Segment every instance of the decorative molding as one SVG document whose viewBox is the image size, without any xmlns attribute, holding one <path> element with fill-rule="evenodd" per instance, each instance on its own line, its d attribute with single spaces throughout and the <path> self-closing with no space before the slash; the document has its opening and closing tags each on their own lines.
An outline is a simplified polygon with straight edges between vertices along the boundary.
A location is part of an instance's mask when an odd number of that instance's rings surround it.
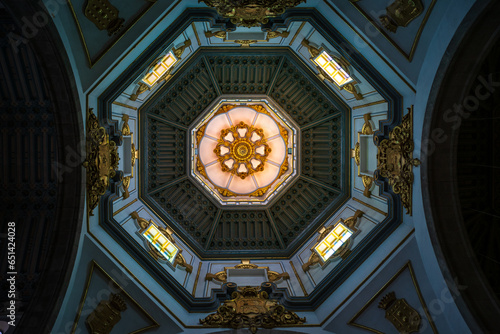
<svg viewBox="0 0 500 334">
<path fill-rule="evenodd" d="M 121 212 L 127 208 L 131 205 L 138 201 L 138 199 L 136 198 L 134 199 L 127 204 L 122 207 L 119 209 L 113 212 L 113 217 L 117 215 Z"/>
<path fill-rule="evenodd" d="M 399 194 L 403 205 L 406 209 L 407 214 L 412 215 L 412 194 L 414 177 L 413 172 L 413 167 L 420 165 L 420 161 L 413 157 L 414 142 L 413 141 L 413 105 L 408 109 L 408 113 L 403 118 L 401 124 L 390 131 L 388 139 L 384 139 L 379 143 L 377 143 L 378 148 L 377 159 L 377 170 L 375 173 L 376 180 L 380 176 L 387 178 L 394 193 Z M 379 137 L 375 137 L 377 141 Z"/>
<path fill-rule="evenodd" d="M 190 39 L 186 39 L 188 40 L 185 40 L 182 46 L 177 49 L 175 48 L 176 47 L 172 48 L 172 52 L 173 52 L 176 58 L 181 59 L 183 52 L 184 54 L 185 49 L 191 46 L 192 44 L 191 40 Z"/>
<path fill-rule="evenodd" d="M 113 141 L 109 140 L 109 136 L 104 128 L 100 126 L 97 116 L 92 112 L 93 108 L 89 108 L 87 112 L 87 117 L 86 126 L 87 130 L 86 143 L 86 150 L 87 154 L 86 159 L 83 164 L 87 171 L 87 196 L 88 214 L 92 216 L 94 210 L 97 206 L 102 195 L 104 195 L 110 184 L 110 179 L 114 177 L 118 168 L 119 158 L 117 150 L 117 144 Z"/>
<path fill-rule="evenodd" d="M 294 264 L 293 261 L 289 261 L 290 264 L 299 284 L 304 295 L 304 296 L 308 296 L 308 293 L 304 286 L 302 281 L 299 275 L 298 274 Z"/>
<path fill-rule="evenodd" d="M 153 220 L 147 220 L 140 217 L 136 210 L 129 215 L 136 220 L 137 224 L 140 228 L 138 232 L 142 235 L 142 233 L 151 223 L 173 244 L 179 249 L 176 256 L 173 260 L 172 264 L 174 268 L 178 265 L 186 270 L 186 272 L 191 273 L 193 268 L 192 265 L 188 264 L 185 259 L 182 255 L 182 249 L 179 248 L 172 236 L 173 232 L 167 227 L 166 229 L 162 227 L 157 225 Z M 168 263 L 169 262 L 156 248 L 151 245 L 151 243 L 145 240 L 149 254 L 158 261 L 164 262 Z"/>
<path fill-rule="evenodd" d="M 408 26 L 409 23 L 422 14 L 424 7 L 421 0 L 396 0 L 386 8 L 386 14 L 379 17 L 380 21 L 386 30 L 388 30 L 394 34 L 399 26 L 404 27 Z"/>
<path fill-rule="evenodd" d="M 302 325 L 306 320 L 306 318 L 301 318 L 294 312 L 287 310 L 276 301 L 269 299 L 268 293 L 262 289 L 251 287 L 246 287 L 238 291 L 234 291 L 231 296 L 232 300 L 226 300 L 218 309 L 216 313 L 208 315 L 205 319 L 200 319 L 200 323 L 205 326 L 228 328 L 238 329 L 241 328 L 248 328 L 251 333 L 256 333 L 258 328 L 264 328 L 269 329 L 279 327 L 294 325 Z M 265 287 L 270 286 L 272 285 L 268 282 Z"/>
<path fill-rule="evenodd" d="M 142 82 L 138 82 L 137 87 L 134 93 L 130 95 L 129 100 L 134 101 L 136 101 L 138 97 L 138 96 L 142 94 L 151 88 Z"/>
<path fill-rule="evenodd" d="M 249 260 L 241 260 L 242 263 L 237 265 L 233 267 L 224 267 L 224 270 L 213 274 L 208 272 L 205 277 L 205 281 L 210 281 L 214 280 L 223 283 L 227 283 L 227 269 L 267 269 L 268 282 L 278 282 L 282 280 L 287 280 L 291 278 L 287 272 L 279 273 L 274 271 L 270 271 L 268 267 L 261 267 L 255 264 L 251 264 Z"/>
<path fill-rule="evenodd" d="M 404 298 L 400 299 L 396 299 L 395 292 L 390 292 L 382 298 L 380 302 L 378 307 L 386 310 L 385 314 L 385 318 L 389 320 L 394 326 L 399 333 L 409 333 L 418 332 L 421 324 L 421 317 L 417 310 L 410 306 Z"/>
<path fill-rule="evenodd" d="M 122 197 L 123 199 L 127 199 L 130 196 L 129 189 L 128 189 L 130 185 L 132 176 L 127 176 L 122 179 L 122 185 L 123 193 Z"/>
<path fill-rule="evenodd" d="M 112 330 L 115 325 L 121 320 L 121 313 L 127 309 L 127 306 L 123 298 L 118 294 L 111 293 L 109 299 L 110 300 L 102 300 L 87 318 L 85 322 L 90 334 L 109 334 Z"/>
<path fill-rule="evenodd" d="M 268 23 L 270 17 L 275 17 L 284 13 L 287 8 L 292 8 L 305 1 L 306 0 L 266 0 L 262 1 L 250 0 L 224 0 L 220 1 L 206 0 L 199 0 L 208 6 L 216 9 L 219 14 L 225 18 L 229 18 L 232 23 L 238 26 L 249 27 L 253 27 Z"/>
<path fill-rule="evenodd" d="M 318 48 L 314 46 L 307 40 L 303 39 L 301 45 L 307 48 L 310 55 L 310 59 L 316 68 L 318 72 L 318 76 L 321 80 L 330 82 L 341 90 L 344 90 L 354 95 L 356 100 L 362 100 L 363 96 L 360 91 L 358 86 L 354 80 L 340 87 L 325 71 L 325 70 L 316 64 L 313 60 L 317 57 L 323 52 L 323 48 Z M 345 59 L 332 55 L 330 55 L 342 68 L 347 74 L 351 75 L 350 64 Z"/>
<path fill-rule="evenodd" d="M 358 132 L 358 141 L 355 145 L 355 147 L 353 150 L 352 155 L 355 160 L 355 162 L 358 167 L 358 177 L 361 177 L 364 188 L 365 188 L 363 194 L 366 197 L 371 198 L 371 192 L 374 187 L 374 176 L 362 175 L 360 167 L 361 162 L 360 141 L 360 135 L 373 135 L 374 131 L 371 121 L 371 113 L 367 113 L 363 115 L 364 123 L 360 132 Z"/>
<path fill-rule="evenodd" d="M 355 214 L 345 220 L 341 218 L 337 223 L 328 226 L 323 228 L 319 231 L 320 235 L 317 239 L 317 241 L 311 249 L 311 254 L 307 262 L 302 265 L 303 272 L 306 272 L 310 270 L 310 268 L 318 264 L 322 267 L 324 267 L 326 263 L 337 258 L 345 259 L 351 252 L 350 248 L 352 245 L 352 239 L 354 238 L 354 234 L 359 230 L 356 227 L 359 223 L 358 219 L 363 216 L 363 211 L 359 210 L 356 210 Z M 323 261 L 320 257 L 315 250 L 315 248 L 334 228 L 339 222 L 343 224 L 353 232 L 353 236 L 346 241 L 327 261 Z"/>
<path fill-rule="evenodd" d="M 87 18 L 100 30 L 107 30 L 109 36 L 113 35 L 123 28 L 124 19 L 119 17 L 119 13 L 118 9 L 109 2 L 109 0 L 87 0 L 84 9 L 84 13 Z"/>
<path fill-rule="evenodd" d="M 292 38 L 289 43 L 289 46 L 291 46 L 297 37 L 298 36 L 305 25 L 306 22 L 304 21 L 303 23 L 302 21 L 299 27 L 296 32 Z"/>
</svg>

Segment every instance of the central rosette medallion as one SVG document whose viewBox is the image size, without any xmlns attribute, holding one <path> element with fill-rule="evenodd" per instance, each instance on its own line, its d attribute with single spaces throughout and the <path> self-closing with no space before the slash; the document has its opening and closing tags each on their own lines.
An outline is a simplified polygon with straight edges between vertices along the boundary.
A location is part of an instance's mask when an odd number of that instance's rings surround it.
<svg viewBox="0 0 500 334">
<path fill-rule="evenodd" d="M 214 152 L 217 156 L 221 166 L 222 171 L 229 172 L 243 179 L 252 174 L 264 170 L 266 160 L 271 150 L 265 139 L 263 130 L 246 124 L 243 121 L 238 124 L 229 128 L 221 130 L 221 134 Z"/>
<path fill-rule="evenodd" d="M 215 105 L 208 113 L 192 130 L 192 171 L 194 177 L 224 205 L 251 204 L 264 204 L 289 182 L 290 177 L 296 175 L 297 160 L 295 155 L 297 131 L 291 126 L 292 122 L 279 114 L 276 108 L 268 104 L 266 100 L 249 100 L 243 102 L 224 100 Z"/>
</svg>

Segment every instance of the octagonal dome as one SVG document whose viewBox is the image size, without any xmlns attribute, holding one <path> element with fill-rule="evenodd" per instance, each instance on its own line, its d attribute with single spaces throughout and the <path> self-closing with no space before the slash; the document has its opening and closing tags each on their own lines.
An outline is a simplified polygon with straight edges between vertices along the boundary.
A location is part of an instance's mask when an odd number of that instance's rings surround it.
<svg viewBox="0 0 500 334">
<path fill-rule="evenodd" d="M 286 118 L 282 112 L 267 99 L 236 99 L 220 98 L 214 105 L 208 108 L 191 130 L 191 176 L 198 182 L 222 205 L 265 205 L 297 175 L 297 142 L 298 126 L 291 120 Z"/>
<path fill-rule="evenodd" d="M 164 85 L 139 109 L 139 135 L 143 149 L 140 169 L 139 196 L 148 208 L 204 258 L 287 256 L 314 231 L 327 221 L 349 196 L 349 170 L 348 157 L 349 109 L 290 49 L 268 50 L 261 48 L 253 48 L 242 53 L 238 50 L 201 49 Z M 234 137 L 239 137 L 237 128 L 230 128 L 241 123 L 243 127 L 260 129 L 269 149 L 264 168 L 245 177 L 244 181 L 258 179 L 257 175 L 275 167 L 282 167 L 288 160 L 288 170 L 281 175 L 276 173 L 254 189 L 239 191 L 224 182 L 214 185 L 216 176 L 202 175 L 197 168 L 199 159 L 203 173 L 211 168 L 222 176 L 235 178 L 235 174 L 223 172 L 221 163 L 214 152 L 221 139 L 221 131 L 232 132 Z M 269 132 L 274 124 L 287 130 L 286 159 L 274 156 L 281 151 L 275 146 L 281 134 Z M 217 148 L 222 157 L 231 150 L 231 141 L 227 140 Z M 214 186 L 233 192 L 238 196 L 224 196 Z M 259 196 L 250 196 L 251 192 L 271 186 Z M 250 142 L 248 148 L 241 151 L 241 158 L 253 150 Z M 266 112 L 249 111 L 250 106 L 258 107 Z M 232 110 L 216 114 L 225 106 L 231 106 Z M 199 144 L 197 134 L 204 124 L 208 125 L 201 133 Z M 232 120 L 232 113 L 240 114 L 244 110 L 248 110 Z M 204 136 L 207 141 L 207 148 L 202 147 Z M 259 116 L 255 122 L 251 115 Z M 215 125 L 207 132 L 209 124 Z"/>
</svg>

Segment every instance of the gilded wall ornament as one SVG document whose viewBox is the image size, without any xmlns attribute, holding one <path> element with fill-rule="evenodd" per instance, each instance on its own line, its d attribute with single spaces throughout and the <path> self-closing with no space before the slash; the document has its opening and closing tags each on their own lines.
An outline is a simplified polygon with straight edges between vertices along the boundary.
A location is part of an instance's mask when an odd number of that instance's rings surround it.
<svg viewBox="0 0 500 334">
<path fill-rule="evenodd" d="M 287 310 L 276 301 L 270 300 L 267 292 L 254 287 L 246 287 L 241 290 L 232 293 L 231 300 L 227 300 L 218 308 L 216 313 L 208 315 L 205 319 L 200 319 L 200 323 L 205 326 L 239 329 L 240 328 L 248 328 L 251 333 L 256 333 L 259 327 L 269 329 L 277 327 L 303 324 L 307 318 L 301 318 L 295 313 Z"/>
<path fill-rule="evenodd" d="M 135 162 L 138 158 L 138 156 L 139 150 L 137 149 L 136 148 L 134 143 L 132 143 L 131 146 L 131 166 L 133 167 L 135 166 Z"/>
<path fill-rule="evenodd" d="M 413 106 L 408 109 L 408 113 L 404 116 L 400 125 L 395 127 L 389 134 L 389 138 L 385 139 L 378 143 L 377 164 L 378 173 L 375 176 L 381 176 L 388 179 L 390 185 L 395 193 L 399 194 L 403 205 L 406 209 L 407 214 L 412 215 L 412 187 L 414 179 L 413 171 L 413 167 L 420 165 L 420 161 L 413 158 L 413 151 L 414 147 L 413 136 Z"/>
<path fill-rule="evenodd" d="M 294 7 L 303 2 L 305 2 L 305 0 L 239 0 L 201 0 L 198 2 L 204 2 L 207 6 L 215 8 L 222 17 L 229 18 L 232 23 L 239 26 L 250 27 L 258 26 L 269 22 L 269 18 L 278 16 L 284 13 L 287 8 Z"/>
<path fill-rule="evenodd" d="M 289 36 L 289 32 L 287 31 L 282 32 L 276 31 L 271 31 L 273 32 L 268 32 L 266 36 L 266 40 L 268 41 L 271 39 L 277 38 L 279 37 L 286 38 Z"/>
<path fill-rule="evenodd" d="M 123 27 L 124 19 L 119 17 L 119 13 L 118 9 L 111 4 L 108 0 L 87 0 L 87 1 L 84 7 L 84 14 L 90 21 L 94 23 L 99 30 L 107 30 L 109 36 L 110 36 L 118 32 Z"/>
<path fill-rule="evenodd" d="M 250 263 L 249 260 L 242 260 L 242 263 L 237 265 L 233 267 L 225 267 L 223 271 L 218 272 L 214 274 L 210 273 L 206 273 L 205 280 L 211 281 L 214 280 L 220 283 L 227 283 L 227 269 L 266 269 L 268 277 L 268 282 L 274 282 L 278 281 L 282 279 L 287 280 L 291 278 L 287 272 L 279 273 L 274 271 L 270 271 L 268 267 L 259 267 L 258 265 Z"/>
<path fill-rule="evenodd" d="M 85 322 L 90 334 L 109 334 L 112 330 L 115 325 L 120 321 L 121 317 L 121 313 L 127 309 L 127 306 L 124 300 L 120 295 L 111 293 L 109 300 L 102 300 L 87 318 Z"/>
<path fill-rule="evenodd" d="M 233 42 L 240 44 L 240 46 L 244 47 L 248 47 L 252 44 L 254 44 L 258 42 L 257 40 L 236 40 Z"/>
<path fill-rule="evenodd" d="M 396 299 L 395 292 L 391 292 L 384 296 L 379 303 L 379 308 L 386 310 L 385 314 L 385 318 L 389 320 L 400 333 L 407 334 L 419 331 L 421 320 L 421 316 L 414 308 L 409 305 L 405 299 Z"/>
<path fill-rule="evenodd" d="M 130 129 L 130 127 L 128 123 L 129 117 L 129 115 L 125 114 L 122 116 L 123 126 L 122 124 L 122 129 L 121 131 L 123 136 L 128 136 L 132 135 L 132 133 Z"/>
<path fill-rule="evenodd" d="M 130 196 L 128 188 L 129 188 L 131 181 L 131 176 L 127 176 L 122 179 L 122 185 L 123 193 L 122 197 L 123 199 L 127 199 Z"/>
<path fill-rule="evenodd" d="M 206 30 L 205 35 L 207 38 L 214 37 L 221 39 L 224 41 L 226 40 L 226 31 L 217 31 L 213 32 L 209 31 L 207 31 Z"/>
<path fill-rule="evenodd" d="M 117 144 L 113 141 L 109 140 L 109 136 L 104 128 L 100 126 L 97 116 L 92 113 L 93 107 L 87 110 L 87 120 L 86 125 L 87 129 L 86 142 L 86 150 L 87 154 L 86 159 L 83 164 L 87 171 L 87 198 L 89 215 L 93 216 L 93 211 L 97 206 L 102 195 L 104 195 L 110 184 L 110 179 L 114 177 L 118 168 L 119 158 L 117 150 Z"/>
<path fill-rule="evenodd" d="M 398 26 L 405 27 L 412 21 L 422 13 L 424 8 L 423 4 L 421 0 L 396 0 L 386 8 L 386 14 L 379 17 L 380 21 L 385 28 L 391 32 L 395 33 L 398 27 Z"/>
<path fill-rule="evenodd" d="M 130 216 L 137 221 L 136 222 L 139 228 L 139 234 L 141 234 L 148 228 L 150 224 L 153 224 L 171 243 L 175 245 L 178 250 L 177 254 L 173 260 L 173 266 L 174 268 L 178 265 L 186 270 L 186 272 L 191 273 L 193 268 L 192 265 L 188 264 L 185 259 L 182 255 L 182 250 L 176 244 L 172 235 L 173 232 L 168 228 L 166 229 L 159 226 L 151 220 L 147 220 L 144 218 L 140 217 L 138 213 L 135 211 L 130 214 Z M 149 253 L 154 259 L 166 262 L 168 262 L 164 255 L 155 248 L 150 242 L 146 242 Z"/>
<path fill-rule="evenodd" d="M 136 85 L 138 85 L 135 91 L 129 98 L 132 101 L 136 101 L 138 97 L 138 96 L 142 94 L 150 89 L 147 85 L 141 82 L 140 82 Z"/>
</svg>

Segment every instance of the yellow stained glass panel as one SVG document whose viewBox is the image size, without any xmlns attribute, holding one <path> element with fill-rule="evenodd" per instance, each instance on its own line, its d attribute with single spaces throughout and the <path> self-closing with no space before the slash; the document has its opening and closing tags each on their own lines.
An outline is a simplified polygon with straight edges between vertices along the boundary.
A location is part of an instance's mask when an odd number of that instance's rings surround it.
<svg viewBox="0 0 500 334">
<path fill-rule="evenodd" d="M 315 250 L 322 258 L 325 262 L 329 258 L 352 236 L 352 232 L 346 227 L 341 223 L 339 223 L 315 248 Z"/>
</svg>

